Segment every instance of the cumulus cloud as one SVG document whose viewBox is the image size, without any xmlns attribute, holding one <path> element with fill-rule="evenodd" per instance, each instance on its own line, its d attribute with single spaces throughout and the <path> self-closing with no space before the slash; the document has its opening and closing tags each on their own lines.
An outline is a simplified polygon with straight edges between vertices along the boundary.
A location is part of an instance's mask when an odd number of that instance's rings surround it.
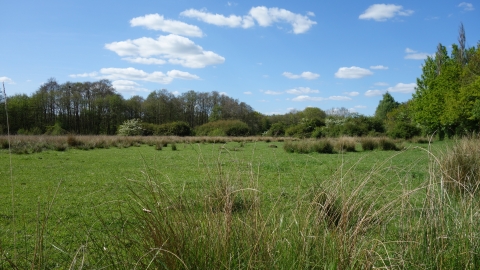
<svg viewBox="0 0 480 270">
<path fill-rule="evenodd" d="M 250 91 L 245 91 L 247 92 L 243 92 L 243 94 L 248 95 L 252 95 L 252 92 Z"/>
<path fill-rule="evenodd" d="M 287 23 L 291 25 L 295 34 L 299 34 L 307 32 L 317 22 L 310 20 L 309 16 L 315 15 L 312 13 L 307 13 L 307 16 L 294 13 L 285 9 L 273 8 L 268 8 L 264 6 L 260 6 L 256 7 L 252 7 L 247 15 L 242 16 L 234 15 L 226 16 L 219 14 L 215 14 L 202 10 L 191 9 L 181 12 L 180 15 L 197 19 L 204 22 L 215 25 L 220 26 L 249 28 L 254 26 L 256 21 L 259 26 L 266 27 L 270 26 L 274 23 Z"/>
<path fill-rule="evenodd" d="M 203 34 L 200 28 L 196 26 L 187 24 L 180 21 L 164 19 L 163 15 L 155 14 L 148 14 L 148 15 L 137 17 L 130 20 L 130 24 L 132 27 L 139 26 L 143 26 L 149 29 L 156 30 L 179 35 L 197 37 L 202 37 Z"/>
<path fill-rule="evenodd" d="M 356 105 L 358 106 L 354 106 L 354 108 L 359 109 L 363 109 L 368 108 L 366 106 L 362 105 Z"/>
<path fill-rule="evenodd" d="M 238 27 L 247 28 L 254 26 L 254 22 L 252 16 L 241 16 L 231 15 L 227 17 L 223 15 L 210 13 L 203 10 L 190 9 L 184 11 L 179 14 L 183 16 L 197 19 L 206 23 L 215 25 L 220 26 L 225 26 L 234 28 Z"/>
<path fill-rule="evenodd" d="M 346 96 L 331 96 L 327 98 L 323 97 L 313 97 L 306 95 L 301 95 L 292 99 L 292 101 L 300 102 L 305 101 L 317 101 L 315 102 L 322 101 L 330 100 L 339 101 L 344 101 L 351 100 L 351 98 Z"/>
<path fill-rule="evenodd" d="M 116 82 L 117 86 L 121 89 L 129 90 L 139 86 L 135 81 L 145 81 L 158 83 L 163 84 L 170 84 L 174 79 L 193 80 L 197 80 L 201 78 L 196 75 L 181 71 L 177 70 L 173 70 L 169 71 L 165 74 L 158 71 L 150 73 L 130 67 L 128 68 L 102 68 L 99 73 L 95 72 L 89 73 L 68 75 L 73 78 L 82 77 L 89 77 L 99 79 L 108 79 Z"/>
<path fill-rule="evenodd" d="M 419 60 L 423 60 L 427 58 L 431 54 L 420 52 L 418 52 L 409 48 L 406 48 L 405 51 L 406 54 L 404 58 L 406 59 Z"/>
<path fill-rule="evenodd" d="M 164 61 L 166 60 L 155 58 L 149 58 L 135 57 L 137 58 L 129 57 L 125 57 L 127 58 L 122 58 L 122 60 L 125 60 L 132 63 L 142 64 L 151 65 L 162 65 L 168 62 Z"/>
<path fill-rule="evenodd" d="M 378 65 L 374 66 L 370 66 L 370 69 L 377 70 L 388 70 L 389 68 L 385 66 L 381 65 Z"/>
<path fill-rule="evenodd" d="M 368 97 L 383 95 L 385 92 L 386 91 L 378 90 L 370 90 L 366 91 L 364 95 Z"/>
<path fill-rule="evenodd" d="M 465 2 L 463 2 L 461 3 L 457 6 L 464 9 L 464 11 L 472 11 L 476 9 L 473 6 L 473 4 Z"/>
<path fill-rule="evenodd" d="M 0 82 L 6 83 L 9 84 L 15 84 L 15 82 L 10 78 L 5 76 L 1 76 L 3 77 L 0 77 Z"/>
<path fill-rule="evenodd" d="M 167 72 L 167 76 L 175 79 L 192 80 L 196 80 L 200 79 L 200 77 L 196 75 L 181 71 L 177 70 L 172 70 Z"/>
<path fill-rule="evenodd" d="M 369 20 L 372 19 L 376 21 L 385 21 L 389 19 L 393 18 L 397 16 L 410 16 L 415 12 L 411 10 L 405 10 L 402 6 L 398 5 L 390 4 L 375 4 L 367 8 L 364 13 L 359 16 L 359 19 Z"/>
<path fill-rule="evenodd" d="M 335 73 L 335 77 L 339 78 L 348 79 L 355 79 L 364 78 L 362 77 L 373 75 L 373 74 L 374 73 L 367 69 L 354 66 L 350 67 L 342 67 Z"/>
<path fill-rule="evenodd" d="M 348 96 L 358 96 L 359 94 L 359 92 L 354 92 L 356 91 L 352 92 L 344 92 L 343 94 L 347 95 Z"/>
<path fill-rule="evenodd" d="M 286 93 L 291 94 L 297 95 L 301 95 L 313 93 L 319 93 L 319 90 L 315 90 L 311 89 L 308 87 L 299 87 L 297 88 L 286 90 Z"/>
<path fill-rule="evenodd" d="M 265 93 L 263 94 L 272 95 L 279 95 L 283 94 L 282 92 L 278 92 L 270 90 L 264 90 L 266 91 L 261 90 L 261 92 Z"/>
<path fill-rule="evenodd" d="M 388 92 L 395 92 L 402 93 L 406 94 L 415 92 L 416 84 L 417 83 L 410 83 L 406 84 L 402 83 L 399 83 L 394 86 L 387 89 Z"/>
<path fill-rule="evenodd" d="M 299 75 L 296 75 L 292 73 L 288 72 L 283 72 L 283 74 L 282 75 L 290 79 L 299 79 L 301 78 L 309 80 L 317 79 L 320 75 L 315 73 L 309 72 L 311 71 L 305 71 L 307 72 L 303 72 Z"/>
<path fill-rule="evenodd" d="M 387 86 L 390 84 L 383 82 L 378 82 L 373 85 L 380 86 Z"/>
<path fill-rule="evenodd" d="M 211 51 L 205 51 L 201 46 L 197 45 L 191 40 L 185 37 L 180 36 L 173 34 L 165 36 L 161 36 L 155 39 L 144 37 L 137 39 L 109 43 L 105 45 L 105 48 L 114 52 L 128 61 L 160 64 L 162 60 L 172 64 L 176 64 L 191 68 L 203 68 L 208 65 L 220 64 L 224 62 L 225 58 Z"/>
<path fill-rule="evenodd" d="M 73 74 L 69 75 L 69 77 L 74 78 L 84 78 L 91 77 L 95 77 L 99 74 L 96 72 L 93 72 L 89 73 L 85 73 L 77 74 Z"/>
<path fill-rule="evenodd" d="M 134 94 L 140 92 L 149 92 L 149 90 L 141 87 L 140 86 L 139 84 L 133 81 L 125 80 L 117 80 L 112 82 L 112 86 L 119 92 L 123 93 Z"/>
</svg>

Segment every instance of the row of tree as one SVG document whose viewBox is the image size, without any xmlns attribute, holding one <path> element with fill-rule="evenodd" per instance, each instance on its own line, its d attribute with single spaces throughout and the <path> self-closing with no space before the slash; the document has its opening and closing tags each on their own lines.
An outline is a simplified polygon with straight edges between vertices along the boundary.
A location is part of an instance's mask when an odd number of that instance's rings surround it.
<svg viewBox="0 0 480 270">
<path fill-rule="evenodd" d="M 110 81 L 104 80 L 93 82 L 68 82 L 60 85 L 55 79 L 51 78 L 30 96 L 22 94 L 12 96 L 7 99 L 10 130 L 14 133 L 44 134 L 54 127 L 59 127 L 67 132 L 82 134 L 116 134 L 119 125 L 129 119 L 139 119 L 143 122 L 159 125 L 172 122 L 181 121 L 188 123 L 192 128 L 213 121 L 225 119 L 237 119 L 247 123 L 254 133 L 259 132 L 261 116 L 245 103 L 216 92 L 202 93 L 191 91 L 176 96 L 164 89 L 151 92 L 146 99 L 139 96 L 134 96 L 125 100 L 113 87 Z M 7 131 L 5 110 L 0 110 L 0 134 Z"/>
</svg>

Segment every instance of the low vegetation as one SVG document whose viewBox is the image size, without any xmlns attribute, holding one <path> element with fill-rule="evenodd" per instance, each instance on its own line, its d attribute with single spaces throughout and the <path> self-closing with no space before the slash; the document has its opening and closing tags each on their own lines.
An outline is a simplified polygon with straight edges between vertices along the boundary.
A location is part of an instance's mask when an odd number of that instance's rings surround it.
<svg viewBox="0 0 480 270">
<path fill-rule="evenodd" d="M 37 269 L 51 268 L 172 269 L 280 269 L 287 268 L 370 269 L 377 268 L 454 269 L 478 269 L 480 262 L 479 218 L 480 202 L 476 192 L 478 185 L 478 137 L 448 142 L 438 142 L 432 145 L 391 142 L 403 151 L 366 151 L 370 144 L 381 150 L 382 139 L 351 138 L 287 141 L 252 142 L 242 138 L 226 142 L 188 141 L 188 137 L 176 141 L 163 137 L 109 137 L 57 136 L 41 138 L 48 144 L 62 137 L 70 151 L 47 151 L 24 155 L 12 155 L 14 187 L 2 181 L 1 196 L 7 198 L 13 188 L 15 212 L 8 200 L 1 202 L 0 226 L 6 229 L 0 232 L 0 268 Z M 103 150 L 81 151 L 78 145 L 110 144 L 117 140 L 131 142 L 138 147 L 119 148 L 111 147 Z M 7 154 L 1 153 L 2 177 L 9 175 Z M 320 143 L 326 151 L 308 151 L 301 150 Z M 156 151 L 169 145 L 173 151 Z M 288 151 L 295 144 L 300 150 Z M 355 141 L 355 153 L 350 147 Z M 150 143 L 139 139 L 151 139 Z"/>
</svg>

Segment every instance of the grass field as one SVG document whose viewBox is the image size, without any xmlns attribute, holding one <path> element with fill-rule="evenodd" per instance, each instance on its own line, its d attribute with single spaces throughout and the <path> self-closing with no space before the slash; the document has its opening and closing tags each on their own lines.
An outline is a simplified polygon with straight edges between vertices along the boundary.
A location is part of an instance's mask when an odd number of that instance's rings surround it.
<svg viewBox="0 0 480 270">
<path fill-rule="evenodd" d="M 36 153 L 8 155 L 5 149 L 0 155 L 0 268 L 37 269 L 145 269 L 318 269 L 399 268 L 426 269 L 477 268 L 480 260 L 478 200 L 446 196 L 442 189 L 436 157 L 445 149 L 447 142 L 436 142 L 432 145 L 403 143 L 403 151 L 362 151 L 331 154 L 301 154 L 284 152 L 283 142 L 232 142 L 223 143 L 178 143 L 165 146 L 160 150 L 154 145 L 138 144 L 125 148 L 114 147 L 91 150 L 44 151 Z M 10 157 L 13 177 L 10 177 Z"/>
</svg>

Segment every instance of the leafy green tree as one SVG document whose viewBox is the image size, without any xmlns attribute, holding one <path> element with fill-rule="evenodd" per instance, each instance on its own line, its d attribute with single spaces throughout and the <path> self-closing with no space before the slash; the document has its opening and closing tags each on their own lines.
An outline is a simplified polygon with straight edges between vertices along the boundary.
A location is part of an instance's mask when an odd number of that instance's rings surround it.
<svg viewBox="0 0 480 270">
<path fill-rule="evenodd" d="M 382 100 L 380 100 L 375 112 L 375 117 L 383 121 L 386 119 L 388 113 L 392 111 L 394 109 L 398 107 L 399 103 L 395 101 L 391 94 L 387 91 L 383 96 Z"/>
</svg>

